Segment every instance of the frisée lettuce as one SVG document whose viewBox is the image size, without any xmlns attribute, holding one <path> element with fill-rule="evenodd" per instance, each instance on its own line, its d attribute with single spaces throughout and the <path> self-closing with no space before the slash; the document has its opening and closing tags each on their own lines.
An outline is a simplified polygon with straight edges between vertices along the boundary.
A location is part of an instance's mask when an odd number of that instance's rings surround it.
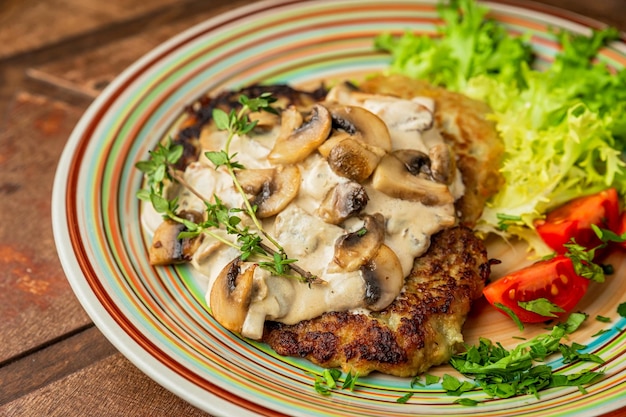
<svg viewBox="0 0 626 417">
<path fill-rule="evenodd" d="M 533 222 L 549 210 L 575 197 L 593 193 L 612 186 L 617 188 L 622 196 L 626 193 L 626 167 L 622 153 L 626 145 L 626 70 L 613 70 L 597 58 L 599 50 L 620 36 L 612 28 L 594 31 L 586 36 L 563 31 L 554 33 L 562 48 L 548 67 L 538 68 L 528 34 L 516 36 L 507 31 L 504 25 L 489 17 L 489 10 L 472 0 L 454 0 L 438 5 L 438 12 L 443 22 L 436 37 L 407 32 L 398 38 L 385 33 L 376 38 L 375 46 L 392 54 L 389 71 L 423 79 L 487 103 L 493 110 L 492 117 L 506 148 L 502 168 L 505 184 L 489 202 L 477 227 L 477 231 L 521 236 L 533 244 Z"/>
</svg>

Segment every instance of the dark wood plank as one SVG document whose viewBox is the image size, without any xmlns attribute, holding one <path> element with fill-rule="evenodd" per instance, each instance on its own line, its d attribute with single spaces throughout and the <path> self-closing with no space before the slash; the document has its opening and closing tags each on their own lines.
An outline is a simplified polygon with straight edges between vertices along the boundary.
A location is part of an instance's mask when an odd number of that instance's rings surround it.
<svg viewBox="0 0 626 417">
<path fill-rule="evenodd" d="M 168 416 L 207 417 L 208 415 L 179 398 L 154 382 L 118 353 L 103 359 L 77 372 L 6 404 L 0 406 L 0 416 L 27 416 L 70 417 L 97 416 L 153 417 Z"/>
<path fill-rule="evenodd" d="M 118 352 L 94 326 L 90 325 L 73 335 L 39 350 L 12 362 L 0 368 L 0 404 L 5 404 L 78 371 Z"/>
<path fill-rule="evenodd" d="M 81 54 L 65 54 L 55 59 L 50 59 L 27 69 L 26 73 L 29 78 L 44 84 L 57 86 L 64 89 L 93 98 L 99 94 L 101 90 L 126 68 L 140 57 L 168 39 L 199 23 L 235 7 L 249 3 L 249 0 L 234 0 L 226 4 L 219 2 L 206 2 L 172 12 L 162 18 L 167 20 L 167 24 L 160 24 L 154 21 L 143 27 L 141 31 L 120 39 L 109 39 L 90 48 L 86 48 Z"/>
<path fill-rule="evenodd" d="M 115 23 L 117 24 L 151 14 L 157 14 L 161 11 L 177 6 L 184 6 L 189 1 L 181 0 L 121 0 L 111 1 L 89 0 L 49 0 L 45 1 L 29 0 L 8 0 L 9 5 L 5 6 L 1 9 L 0 24 L 3 29 L 0 33 L 0 59 L 13 55 L 37 49 L 69 39 L 76 38 Z"/>
<path fill-rule="evenodd" d="M 2 339 L 0 346 L 0 363 L 90 323 L 89 319 L 75 297 L 62 270 L 56 252 L 52 232 L 51 215 L 51 190 L 57 163 L 63 147 L 83 109 L 42 97 L 21 93 L 15 96 L 4 118 L 0 120 L 0 214 L 0 296 L 0 332 Z"/>
<path fill-rule="evenodd" d="M 614 27 L 626 32 L 626 21 L 624 18 L 626 10 L 626 3 L 622 0 L 601 0 L 597 1 L 579 0 L 574 1 L 570 0 L 530 0 L 536 2 L 571 11 L 580 15 L 594 19 Z"/>
</svg>

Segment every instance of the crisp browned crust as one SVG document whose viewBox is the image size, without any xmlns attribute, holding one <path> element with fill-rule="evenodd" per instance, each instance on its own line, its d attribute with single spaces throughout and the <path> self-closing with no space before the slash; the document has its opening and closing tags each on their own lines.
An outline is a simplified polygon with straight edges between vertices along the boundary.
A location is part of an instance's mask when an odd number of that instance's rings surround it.
<svg viewBox="0 0 626 417">
<path fill-rule="evenodd" d="M 359 89 L 367 93 L 390 95 L 405 98 L 424 96 L 434 98 L 436 107 L 436 126 L 457 155 L 457 165 L 462 175 L 466 189 L 463 197 L 457 201 L 456 206 L 460 214 L 460 219 L 463 224 L 473 226 L 482 213 L 486 200 L 498 191 L 503 181 L 500 171 L 501 162 L 504 148 L 493 123 L 485 118 L 490 112 L 488 105 L 457 93 L 433 86 L 423 81 L 411 79 L 400 75 L 380 76 L 368 79 L 359 85 Z"/>
<path fill-rule="evenodd" d="M 461 330 L 473 300 L 480 297 L 484 283 L 490 271 L 486 250 L 481 242 L 468 228 L 458 227 L 444 231 L 434 236 L 428 253 L 417 259 L 413 271 L 406 281 L 405 290 L 391 305 L 381 312 L 368 315 L 345 312 L 327 313 L 320 317 L 290 326 L 271 322 L 267 323 L 263 340 L 281 355 L 302 357 L 325 367 L 337 367 L 364 375 L 374 371 L 400 376 L 412 376 L 426 371 L 429 367 L 448 361 L 451 355 L 462 342 Z"/>
</svg>

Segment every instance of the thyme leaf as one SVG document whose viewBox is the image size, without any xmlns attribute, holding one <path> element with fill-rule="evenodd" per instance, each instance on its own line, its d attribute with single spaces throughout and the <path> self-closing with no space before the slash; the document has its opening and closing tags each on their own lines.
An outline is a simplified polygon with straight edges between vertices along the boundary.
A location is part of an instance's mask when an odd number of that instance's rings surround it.
<svg viewBox="0 0 626 417">
<path fill-rule="evenodd" d="M 140 190 L 137 194 L 138 199 L 150 202 L 156 211 L 165 218 L 184 224 L 186 229 L 179 234 L 179 239 L 196 237 L 203 233 L 239 250 L 243 261 L 253 258 L 260 261 L 259 265 L 277 275 L 293 277 L 311 283 L 319 279 L 296 265 L 297 260 L 289 258 L 284 249 L 273 237 L 266 232 L 256 215 L 256 207 L 251 204 L 235 174 L 235 169 L 246 169 L 243 165 L 236 161 L 236 153 L 230 153 L 230 145 L 236 137 L 247 134 L 256 127 L 257 122 L 249 119 L 250 112 L 267 111 L 273 113 L 278 112 L 270 105 L 277 100 L 268 93 L 264 93 L 253 99 L 243 95 L 239 97 L 240 109 L 227 112 L 218 108 L 213 110 L 212 117 L 217 128 L 228 133 L 224 149 L 217 151 L 209 151 L 204 154 L 214 165 L 215 169 L 224 168 L 230 176 L 234 186 L 244 201 L 244 208 L 228 208 L 217 195 L 213 196 L 214 203 L 205 200 L 200 192 L 194 189 L 174 167 L 183 154 L 183 146 L 173 143 L 170 137 L 149 153 L 150 159 L 136 163 L 136 168 L 143 172 L 147 180 L 147 189 Z M 168 199 L 165 193 L 168 183 L 178 183 L 204 202 L 206 220 L 196 223 L 178 215 L 178 198 Z M 235 236 L 235 242 L 225 238 L 219 230 Z M 246 215 L 252 223 L 253 229 L 240 215 Z"/>
</svg>

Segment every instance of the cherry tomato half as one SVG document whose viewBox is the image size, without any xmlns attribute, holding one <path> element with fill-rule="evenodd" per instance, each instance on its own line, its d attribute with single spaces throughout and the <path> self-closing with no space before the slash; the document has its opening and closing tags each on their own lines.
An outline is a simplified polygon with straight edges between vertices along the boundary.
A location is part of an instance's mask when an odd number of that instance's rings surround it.
<svg viewBox="0 0 626 417">
<path fill-rule="evenodd" d="M 563 254 L 566 250 L 563 245 L 570 242 L 571 238 L 575 239 L 576 243 L 589 249 L 601 244 L 591 227 L 592 223 L 603 229 L 616 230 L 619 214 L 619 202 L 617 192 L 613 187 L 595 194 L 575 199 L 563 205 L 548 213 L 545 219 L 537 220 L 535 226 L 537 232 L 544 242 L 558 253 Z"/>
<path fill-rule="evenodd" d="M 526 302 L 542 298 L 544 298 L 566 311 L 556 315 L 561 316 L 572 310 L 585 294 L 589 284 L 589 280 L 576 274 L 571 259 L 563 255 L 558 255 L 551 259 L 540 261 L 503 277 L 491 283 L 484 288 L 483 293 L 486 299 L 496 308 L 496 304 L 501 304 L 511 309 L 519 318 L 522 322 L 531 323 L 543 322 L 554 317 L 547 317 L 525 309 L 518 305 L 519 301 Z"/>
</svg>

